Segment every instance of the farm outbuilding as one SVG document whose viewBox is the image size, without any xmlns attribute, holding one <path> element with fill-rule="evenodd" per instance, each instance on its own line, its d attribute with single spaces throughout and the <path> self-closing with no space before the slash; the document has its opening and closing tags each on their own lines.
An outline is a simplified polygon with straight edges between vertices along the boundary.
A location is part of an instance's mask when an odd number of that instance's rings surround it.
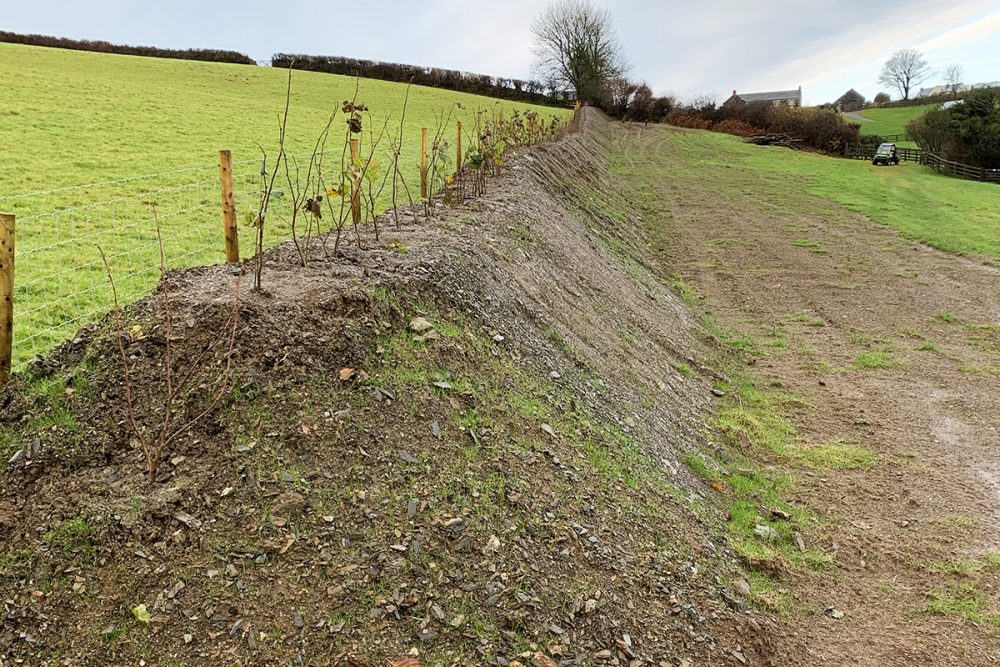
<svg viewBox="0 0 1000 667">
<path fill-rule="evenodd" d="M 839 98 L 835 103 L 836 107 L 845 112 L 850 112 L 857 111 L 863 108 L 866 102 L 865 97 L 852 88 Z"/>
</svg>

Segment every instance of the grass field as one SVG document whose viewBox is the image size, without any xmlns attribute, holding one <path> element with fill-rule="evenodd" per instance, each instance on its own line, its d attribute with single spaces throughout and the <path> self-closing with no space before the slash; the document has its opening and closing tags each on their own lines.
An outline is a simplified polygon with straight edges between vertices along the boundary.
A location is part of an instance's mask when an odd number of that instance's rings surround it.
<svg viewBox="0 0 1000 667">
<path fill-rule="evenodd" d="M 861 134 L 880 135 L 906 134 L 906 126 L 909 121 L 922 115 L 928 111 L 940 105 L 930 104 L 917 106 L 893 108 L 880 108 L 866 109 L 859 112 L 860 116 L 867 119 L 861 123 Z"/>
<path fill-rule="evenodd" d="M 7 194 L 41 190 L 216 163 L 218 149 L 231 148 L 236 160 L 257 160 L 260 145 L 271 146 L 277 142 L 277 117 L 283 106 L 287 72 L 273 68 L 112 55 L 6 44 L 0 44 L 0 142 L 5 148 L 0 171 L 0 193 Z M 355 78 L 311 72 L 295 72 L 289 124 L 289 151 L 309 150 L 333 108 L 354 96 Z M 477 108 L 534 109 L 542 113 L 568 115 L 568 110 L 541 107 L 431 88 L 411 88 L 405 132 L 408 174 L 415 174 L 420 126 L 434 126 L 436 113 L 453 109 L 455 119 L 469 121 Z M 388 116 L 398 121 L 405 85 L 362 79 L 357 100 L 368 104 L 376 121 Z"/>
<path fill-rule="evenodd" d="M 224 260 L 220 219 L 217 150 L 230 148 L 234 156 L 239 219 L 256 206 L 262 144 L 274 159 L 279 115 L 284 105 L 287 71 L 263 67 L 157 59 L 0 44 L 0 208 L 18 216 L 15 340 L 15 365 L 26 361 L 109 309 L 110 294 L 97 246 L 109 255 L 122 291 L 130 299 L 148 293 L 158 278 L 154 205 L 161 222 L 170 266 L 203 264 Z M 294 72 L 288 128 L 288 151 L 308 152 L 333 109 L 355 96 L 371 110 L 365 131 L 391 118 L 390 131 L 397 131 L 406 89 L 405 85 L 318 73 Z M 468 139 L 477 110 L 529 110 L 569 118 L 570 111 L 415 86 L 409 92 L 400 165 L 411 190 L 418 189 L 420 127 L 436 128 L 439 116 L 452 116 L 445 138 L 454 137 L 454 120 L 462 120 Z M 268 243 L 290 238 L 287 221 L 272 216 Z M 331 143 L 339 166 L 344 124 L 338 119 Z M 73 186 L 122 179 L 126 182 L 80 188 Z M 37 196 L 10 196 L 64 188 L 68 189 Z M 382 154 L 382 170 L 388 165 L 388 144 Z M 249 238 L 243 239 L 244 255 L 249 248 Z"/>
<path fill-rule="evenodd" d="M 722 186 L 751 190 L 775 209 L 776 215 L 793 213 L 782 208 L 782 192 L 791 188 L 803 190 L 818 197 L 817 206 L 822 208 L 822 200 L 831 201 L 898 230 L 905 236 L 945 251 L 985 256 L 990 263 L 1000 264 L 1000 209 L 996 205 L 1000 192 L 1000 186 L 952 178 L 915 164 L 905 163 L 897 167 L 874 167 L 869 162 L 841 159 L 778 148 L 753 146 L 729 135 L 704 131 L 689 131 L 670 135 L 670 144 L 663 149 L 672 151 L 684 172 L 684 178 L 710 179 Z"/>
</svg>

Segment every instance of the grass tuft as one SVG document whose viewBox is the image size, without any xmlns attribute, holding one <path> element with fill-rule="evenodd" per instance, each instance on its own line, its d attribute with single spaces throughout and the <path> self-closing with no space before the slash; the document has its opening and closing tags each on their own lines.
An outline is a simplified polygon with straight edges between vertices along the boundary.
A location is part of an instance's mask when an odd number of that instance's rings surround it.
<svg viewBox="0 0 1000 667">
<path fill-rule="evenodd" d="M 931 590 L 927 594 L 931 601 L 927 604 L 927 610 L 932 613 L 948 616 L 964 618 L 975 623 L 985 623 L 1000 627 L 1000 615 L 990 612 L 991 600 L 989 596 L 974 585 L 970 584 L 959 584 L 951 583 L 944 589 Z"/>
<path fill-rule="evenodd" d="M 891 353 L 881 350 L 872 350 L 861 353 L 857 356 L 853 363 L 854 368 L 866 370 L 878 370 L 895 368 L 901 366 L 902 362 L 894 357 Z"/>
</svg>

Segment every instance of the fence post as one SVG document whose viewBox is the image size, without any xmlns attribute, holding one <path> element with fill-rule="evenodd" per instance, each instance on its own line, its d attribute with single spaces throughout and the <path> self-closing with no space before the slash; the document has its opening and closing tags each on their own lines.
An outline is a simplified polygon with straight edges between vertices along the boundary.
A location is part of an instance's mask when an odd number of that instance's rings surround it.
<svg viewBox="0 0 1000 667">
<path fill-rule="evenodd" d="M 350 139 L 350 149 L 352 169 L 351 170 L 351 202 L 352 220 L 354 225 L 360 224 L 361 218 L 360 185 L 357 175 L 357 163 L 359 159 L 360 151 L 360 144 L 359 139 Z"/>
<path fill-rule="evenodd" d="M 456 174 L 462 172 L 462 124 L 460 120 L 456 122 L 456 168 L 455 170 Z"/>
<path fill-rule="evenodd" d="M 428 196 L 428 186 L 427 182 L 428 170 L 427 141 L 427 127 L 421 129 L 421 143 L 420 166 L 421 190 L 421 198 L 425 200 Z"/>
<path fill-rule="evenodd" d="M 230 150 L 219 150 L 221 197 L 225 239 L 226 259 L 227 263 L 235 264 L 240 262 L 235 200 L 233 187 L 232 154 Z"/>
<path fill-rule="evenodd" d="M 9 382 L 12 365 L 13 338 L 14 274 L 15 215 L 12 214 L 0 213 L 0 390 Z"/>
</svg>

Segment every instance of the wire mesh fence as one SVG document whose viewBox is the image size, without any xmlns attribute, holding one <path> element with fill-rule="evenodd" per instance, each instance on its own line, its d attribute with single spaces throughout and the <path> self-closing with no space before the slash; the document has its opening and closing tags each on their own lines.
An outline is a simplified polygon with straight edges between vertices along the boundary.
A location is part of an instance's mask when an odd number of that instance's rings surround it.
<svg viewBox="0 0 1000 667">
<path fill-rule="evenodd" d="M 167 270 L 226 261 L 218 165 L 208 165 L 124 179 L 15 195 L 0 196 L 0 209 L 16 214 L 16 267 L 13 296 L 15 305 L 13 371 L 23 370 L 31 359 L 72 336 L 81 326 L 99 319 L 115 305 L 102 254 L 107 260 L 123 305 L 141 299 L 154 289 L 160 277 L 160 239 Z M 260 197 L 262 159 L 254 158 L 233 162 L 234 194 L 245 256 L 253 249 L 253 227 L 246 224 L 246 214 L 256 214 Z M 265 230 L 265 248 L 292 237 L 287 209 L 291 202 L 274 200 Z"/>
<path fill-rule="evenodd" d="M 232 200 L 244 259 L 256 253 L 257 216 L 264 190 L 271 193 L 262 242 L 265 249 L 297 236 L 325 233 L 333 224 L 363 226 L 394 206 L 426 202 L 443 192 L 446 204 L 483 193 L 486 175 L 498 171 L 506 146 L 525 146 L 559 136 L 569 125 L 532 114 L 505 116 L 496 111 L 477 111 L 473 130 L 441 112 L 434 134 L 422 127 L 419 154 L 405 150 L 402 124 L 397 139 L 387 138 L 388 119 L 382 126 L 367 121 L 368 133 L 363 133 L 357 111 L 348 123 L 350 132 L 341 149 L 323 152 L 319 141 L 311 153 L 283 153 L 279 170 L 262 155 L 229 161 L 229 152 L 220 162 L 140 176 L 0 197 L 0 211 L 15 214 L 16 224 L 12 368 L 23 371 L 34 356 L 45 353 L 114 307 L 114 294 L 108 276 L 109 268 L 122 306 L 142 298 L 153 291 L 161 275 L 161 247 L 165 270 L 225 262 L 232 253 Z M 0 321 L 10 316 L 6 286 L 0 304 Z M 292 196 L 281 196 L 271 185 L 290 190 Z M 231 174 L 233 198 L 224 195 Z M 12 339 L 3 326 L 0 343 Z M 471 150 L 461 151 L 463 139 Z"/>
</svg>

